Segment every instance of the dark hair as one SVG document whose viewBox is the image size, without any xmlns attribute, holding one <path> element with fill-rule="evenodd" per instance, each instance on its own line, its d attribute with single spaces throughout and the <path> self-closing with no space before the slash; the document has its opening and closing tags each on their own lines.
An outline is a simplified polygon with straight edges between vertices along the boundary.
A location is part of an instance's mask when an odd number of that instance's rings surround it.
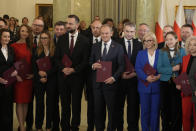
<svg viewBox="0 0 196 131">
<path fill-rule="evenodd" d="M 107 22 L 112 22 L 113 24 L 113 19 L 111 18 L 105 18 L 102 23 L 103 25 L 109 23 Z"/>
<path fill-rule="evenodd" d="M 193 32 L 193 27 L 189 24 L 184 24 L 184 26 L 183 24 L 181 28 L 185 27 L 190 28 Z"/>
<path fill-rule="evenodd" d="M 3 33 L 6 32 L 10 33 L 11 32 L 7 29 L 3 28 L 1 29 L 0 30 L 0 40 L 1 38 Z M 1 44 L 1 40 L 0 42 Z"/>
<path fill-rule="evenodd" d="M 26 27 L 28 31 L 28 35 L 29 34 L 27 38 L 26 39 L 27 48 L 29 49 L 32 54 L 33 45 L 33 41 L 32 30 L 30 26 L 24 24 L 20 26 L 18 32 L 18 39 L 20 39 L 21 35 L 20 37 L 20 32 L 22 27 Z"/>
<path fill-rule="evenodd" d="M 4 22 L 5 24 L 6 25 L 7 25 L 7 21 L 3 19 L 0 19 L 0 21 Z"/>
<path fill-rule="evenodd" d="M 27 19 L 28 22 L 28 18 L 27 17 L 23 17 L 22 20 L 23 23 L 24 19 Z"/>
<path fill-rule="evenodd" d="M 59 21 L 55 23 L 54 27 L 57 26 L 64 26 L 65 28 L 66 22 L 60 21 Z"/>
<path fill-rule="evenodd" d="M 134 23 L 130 22 L 126 22 L 125 24 L 124 22 L 124 27 L 127 26 L 134 27 L 136 30 L 136 25 Z"/>
<path fill-rule="evenodd" d="M 77 23 L 81 22 L 80 21 L 79 17 L 73 14 L 74 15 L 68 15 L 68 18 L 74 18 L 76 22 Z"/>
<path fill-rule="evenodd" d="M 127 18 L 125 19 L 123 19 L 122 23 L 124 26 L 124 24 L 129 22 L 131 21 Z"/>
<path fill-rule="evenodd" d="M 4 16 L 3 14 L 3 19 L 9 19 L 9 17 L 6 13 Z"/>
</svg>

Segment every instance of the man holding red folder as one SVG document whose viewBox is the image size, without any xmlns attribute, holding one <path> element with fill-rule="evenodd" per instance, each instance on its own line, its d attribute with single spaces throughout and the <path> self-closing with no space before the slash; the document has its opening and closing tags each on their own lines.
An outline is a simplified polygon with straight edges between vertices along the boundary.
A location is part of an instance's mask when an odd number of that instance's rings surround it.
<svg viewBox="0 0 196 131">
<path fill-rule="evenodd" d="M 124 54 L 122 46 L 111 40 L 112 32 L 112 28 L 108 25 L 103 25 L 101 28 L 101 37 L 102 41 L 93 45 L 92 47 L 90 60 L 89 62 L 91 65 L 93 71 L 92 73 L 93 87 L 94 101 L 95 105 L 94 103 L 95 123 L 96 129 L 98 131 L 104 131 L 105 127 L 105 114 L 102 112 L 105 112 L 107 106 L 108 114 L 108 129 L 106 130 L 110 131 L 114 130 L 114 106 L 116 93 L 119 79 L 124 69 Z M 111 76 L 101 82 L 97 82 L 97 77 L 102 77 L 98 75 L 97 74 L 97 70 L 98 70 L 102 69 L 105 74 L 110 73 L 103 69 L 103 68 L 104 65 L 102 65 L 103 61 L 106 62 L 110 63 L 111 61 L 112 66 L 106 66 L 112 68 L 111 70 Z"/>
</svg>

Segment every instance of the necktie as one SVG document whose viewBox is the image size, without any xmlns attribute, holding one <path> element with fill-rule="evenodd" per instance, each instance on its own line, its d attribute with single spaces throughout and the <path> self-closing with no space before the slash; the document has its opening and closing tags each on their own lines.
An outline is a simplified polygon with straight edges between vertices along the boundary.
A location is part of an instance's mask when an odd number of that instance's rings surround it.
<svg viewBox="0 0 196 131">
<path fill-rule="evenodd" d="M 96 43 L 98 43 L 98 39 L 96 37 L 95 42 Z"/>
<path fill-rule="evenodd" d="M 107 49 L 106 46 L 108 44 L 104 43 L 104 48 L 102 57 L 104 58 L 105 57 L 107 53 Z"/>
<path fill-rule="evenodd" d="M 128 54 L 127 52 L 128 55 L 129 60 L 131 57 L 131 45 L 130 41 L 126 41 L 128 42 Z"/>
<path fill-rule="evenodd" d="M 37 47 L 37 36 L 34 36 L 34 46 Z"/>
<path fill-rule="evenodd" d="M 70 53 L 72 54 L 74 46 L 74 36 L 71 36 L 71 40 L 70 49 Z"/>
</svg>

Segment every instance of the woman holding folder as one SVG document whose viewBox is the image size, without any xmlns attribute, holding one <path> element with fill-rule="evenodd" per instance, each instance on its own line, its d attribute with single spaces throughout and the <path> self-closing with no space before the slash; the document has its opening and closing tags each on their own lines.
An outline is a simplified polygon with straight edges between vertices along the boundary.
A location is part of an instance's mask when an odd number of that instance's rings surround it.
<svg viewBox="0 0 196 131">
<path fill-rule="evenodd" d="M 196 112 L 195 108 L 196 104 L 195 105 L 196 101 L 196 65 L 196 38 L 195 36 L 191 36 L 186 42 L 185 47 L 187 54 L 187 55 L 183 57 L 182 64 L 182 72 L 180 73 L 186 73 L 188 76 L 189 82 L 192 90 L 192 94 L 191 94 L 187 96 L 186 97 L 184 93 L 180 94 L 182 95 L 182 111 L 183 131 L 191 131 L 191 117 L 193 114 L 194 124 L 194 131 L 196 131 L 196 116 L 195 112 Z M 182 88 L 181 85 L 176 85 L 176 88 L 180 90 Z"/>
<path fill-rule="evenodd" d="M 48 32 L 42 32 L 40 35 L 40 39 L 35 55 L 33 62 L 35 90 L 36 102 L 36 114 L 35 123 L 37 130 L 38 131 L 42 131 L 42 127 L 44 118 L 44 96 L 46 92 L 46 129 L 47 131 L 51 131 L 52 125 L 52 118 L 53 118 L 56 95 L 57 91 L 56 86 L 57 75 L 56 77 L 56 70 L 54 62 L 54 56 L 55 48 L 52 37 L 51 36 Z"/>
<path fill-rule="evenodd" d="M 4 78 L 3 77 L 4 72 L 13 67 L 14 61 L 14 52 L 13 50 L 8 44 L 10 40 L 10 34 L 9 30 L 5 29 L 1 29 L 0 32 L 0 104 L 1 102 L 0 111 L 0 128 L 6 131 L 13 131 L 13 88 L 10 84 L 10 86 L 6 86 L 7 83 L 8 85 L 8 80 L 7 80 Z M 17 75 L 17 72 L 15 71 L 11 74 L 13 77 Z"/>
<path fill-rule="evenodd" d="M 150 32 L 145 35 L 143 39 L 143 43 L 145 48 L 145 50 L 139 51 L 138 56 L 137 54 L 135 68 L 138 79 L 138 90 L 140 98 L 141 110 L 141 119 L 142 131 L 159 131 L 159 122 L 160 94 L 160 90 L 159 85 L 160 81 L 159 80 L 160 76 L 161 75 L 156 72 L 159 53 L 159 51 L 157 48 L 157 42 L 155 34 L 151 32 Z"/>
<path fill-rule="evenodd" d="M 24 74 L 26 75 L 22 77 L 21 72 L 18 72 L 19 76 L 20 77 L 17 77 L 18 82 L 15 83 L 14 92 L 14 100 L 16 103 L 16 112 L 19 124 L 19 126 L 18 130 L 23 131 L 25 131 L 25 129 L 24 125 L 28 109 L 28 102 L 29 104 L 32 100 L 32 82 L 33 74 L 29 73 L 30 74 Z M 15 55 L 15 61 L 17 62 L 22 60 L 26 61 L 28 67 L 24 67 L 24 68 L 28 68 L 30 71 L 28 72 L 31 72 L 32 54 L 33 42 L 31 29 L 29 26 L 25 25 L 21 25 L 21 26 L 19 29 L 19 40 L 11 45 L 13 47 Z"/>
<path fill-rule="evenodd" d="M 160 50 L 157 68 L 159 73 L 161 74 L 160 80 L 161 104 L 161 109 L 162 125 L 163 131 L 181 131 L 182 129 L 182 116 L 181 93 L 180 91 L 176 89 L 176 84 L 172 81 L 178 76 L 180 68 L 180 64 L 182 63 L 182 57 L 185 56 L 185 50 L 179 46 L 178 38 L 175 32 L 168 32 L 165 37 L 165 47 Z"/>
</svg>

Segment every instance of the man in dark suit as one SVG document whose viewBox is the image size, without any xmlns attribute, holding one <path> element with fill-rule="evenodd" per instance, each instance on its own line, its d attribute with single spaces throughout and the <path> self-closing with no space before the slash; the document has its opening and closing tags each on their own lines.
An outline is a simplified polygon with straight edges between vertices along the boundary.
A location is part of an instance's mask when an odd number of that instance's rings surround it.
<svg viewBox="0 0 196 131">
<path fill-rule="evenodd" d="M 58 73 L 61 103 L 61 112 L 62 110 L 61 119 L 61 123 L 62 131 L 78 131 L 80 123 L 81 107 L 82 89 L 83 91 L 84 72 L 88 65 L 88 48 L 89 44 L 87 38 L 78 33 L 79 19 L 76 15 L 69 15 L 67 21 L 67 29 L 69 33 L 66 34 L 60 37 L 57 44 L 55 56 L 56 56 L 56 62 L 58 69 Z M 67 67 L 66 68 L 64 64 L 62 64 L 62 60 L 65 54 L 67 55 L 72 62 L 72 63 L 71 67 Z M 71 123 L 70 125 L 71 112 L 71 108 L 72 110 L 72 118 Z"/>
<path fill-rule="evenodd" d="M 124 106 L 126 98 L 127 100 L 127 116 L 128 130 L 133 131 L 139 131 L 138 123 L 139 119 L 139 95 L 137 89 L 137 79 L 135 71 L 131 73 L 129 72 L 124 71 L 122 77 L 120 81 L 120 88 L 118 88 L 118 92 L 116 102 L 117 116 L 116 121 L 117 119 L 116 127 L 118 131 L 123 131 L 123 127 L 124 119 L 123 120 L 124 112 Z M 133 39 L 135 35 L 136 31 L 136 27 L 135 24 L 128 22 L 124 24 L 124 30 L 123 28 L 124 34 L 124 38 L 119 39 L 118 42 L 119 43 L 123 46 L 124 51 L 124 55 L 127 56 L 130 62 L 134 67 L 136 59 L 136 58 L 138 51 L 142 50 L 143 48 L 142 44 L 137 39 Z"/>
<path fill-rule="evenodd" d="M 54 40 L 55 46 L 58 42 L 59 37 L 65 34 L 66 32 L 66 26 L 67 22 L 59 21 L 55 23 L 54 28 Z"/>
<path fill-rule="evenodd" d="M 102 42 L 94 44 L 92 47 L 91 55 L 90 60 L 89 62 L 93 70 L 92 74 L 93 88 L 94 101 L 94 105 L 95 121 L 96 130 L 99 131 L 104 131 L 105 127 L 105 116 L 106 108 L 107 106 L 108 116 L 108 131 L 113 131 L 114 129 L 114 121 L 113 119 L 115 114 L 114 113 L 114 109 L 115 97 L 118 85 L 119 79 L 124 69 L 124 58 L 123 54 L 124 54 L 122 46 L 115 42 L 111 40 L 112 34 L 112 28 L 108 25 L 103 25 L 101 28 L 101 36 Z M 102 67 L 102 65 L 97 61 L 111 61 L 112 63 L 112 76 L 108 78 L 103 82 L 96 82 L 96 70 Z"/>
<path fill-rule="evenodd" d="M 87 69 L 85 75 L 86 73 L 86 75 L 85 79 L 86 78 L 85 82 L 86 88 L 85 88 L 86 93 L 87 105 L 87 120 L 88 126 L 87 131 L 93 131 L 94 129 L 94 102 L 92 83 L 92 79 L 91 74 L 92 70 L 90 66 Z M 101 41 L 100 30 L 100 29 L 102 25 L 101 21 L 97 20 L 94 20 L 91 24 L 91 33 L 93 34 L 88 37 L 89 39 L 89 54 L 90 54 L 92 46 L 95 44 L 100 42 Z"/>
<path fill-rule="evenodd" d="M 164 39 L 165 40 L 165 37 L 167 33 L 173 31 L 173 26 L 169 25 L 165 25 L 163 29 L 163 37 Z M 160 49 L 164 47 L 165 46 L 165 42 L 166 41 L 164 41 L 158 44 L 158 49 Z"/>
</svg>

